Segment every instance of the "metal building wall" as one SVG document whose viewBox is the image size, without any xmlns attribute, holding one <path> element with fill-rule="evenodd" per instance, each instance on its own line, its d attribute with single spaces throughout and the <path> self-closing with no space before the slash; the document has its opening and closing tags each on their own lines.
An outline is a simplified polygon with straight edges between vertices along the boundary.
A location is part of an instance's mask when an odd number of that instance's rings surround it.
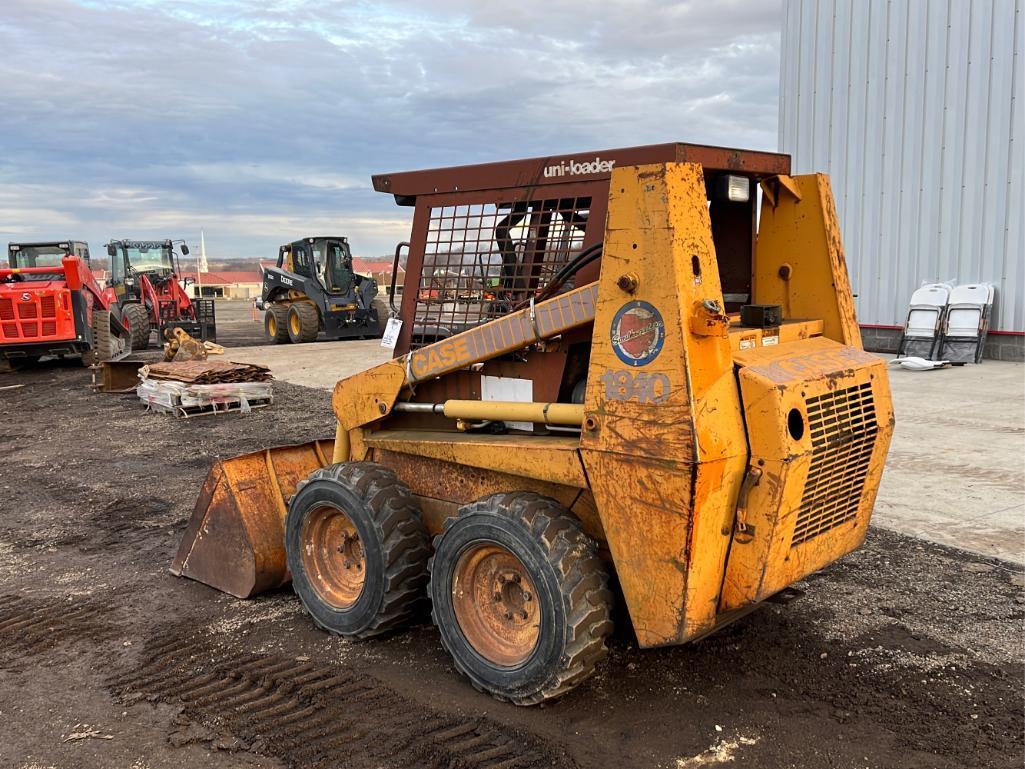
<svg viewBox="0 0 1025 769">
<path fill-rule="evenodd" d="M 924 280 L 992 281 L 998 289 L 992 329 L 1025 332 L 1025 198 L 1023 194 L 1023 151 L 1022 0 L 784 0 L 779 119 L 779 149 L 793 155 L 795 172 L 824 171 L 830 173 L 843 230 L 846 253 L 862 324 L 902 325 L 910 293 Z"/>
</svg>

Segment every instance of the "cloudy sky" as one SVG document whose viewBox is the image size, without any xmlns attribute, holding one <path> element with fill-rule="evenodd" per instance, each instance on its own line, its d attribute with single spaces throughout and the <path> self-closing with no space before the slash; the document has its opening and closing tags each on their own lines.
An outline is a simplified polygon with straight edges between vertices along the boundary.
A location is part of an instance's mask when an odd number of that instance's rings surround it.
<svg viewBox="0 0 1025 769">
<path fill-rule="evenodd" d="M 409 211 L 371 188 L 369 174 L 679 140 L 774 150 L 776 146 L 780 3 L 762 0 L 572 2 L 568 0 L 330 2 L 326 0 L 3 0 L 0 18 L 0 241 L 84 237 L 98 254 L 109 237 L 184 237 L 193 243 L 204 228 L 210 257 L 274 257 L 278 244 L 309 234 L 347 233 L 359 255 L 387 254 L 408 232 Z"/>
</svg>

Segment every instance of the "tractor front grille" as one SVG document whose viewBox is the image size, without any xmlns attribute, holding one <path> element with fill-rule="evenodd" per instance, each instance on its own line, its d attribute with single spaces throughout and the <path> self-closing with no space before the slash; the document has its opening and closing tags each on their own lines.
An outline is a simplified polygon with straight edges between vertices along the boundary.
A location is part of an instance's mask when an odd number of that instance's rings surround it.
<svg viewBox="0 0 1025 769">
<path fill-rule="evenodd" d="M 506 314 L 540 288 L 546 286 L 560 269 L 582 249 L 591 201 L 589 197 L 566 198 L 508 203 L 487 203 L 431 207 L 427 232 L 423 266 L 417 293 L 411 343 L 413 348 L 463 331 Z"/>
<path fill-rule="evenodd" d="M 865 382 L 847 388 L 808 398 L 806 402 L 808 426 L 812 443 L 811 462 L 790 547 L 795 547 L 821 534 L 856 518 L 861 504 L 866 480 L 878 430 L 875 405 L 871 383 Z"/>
</svg>

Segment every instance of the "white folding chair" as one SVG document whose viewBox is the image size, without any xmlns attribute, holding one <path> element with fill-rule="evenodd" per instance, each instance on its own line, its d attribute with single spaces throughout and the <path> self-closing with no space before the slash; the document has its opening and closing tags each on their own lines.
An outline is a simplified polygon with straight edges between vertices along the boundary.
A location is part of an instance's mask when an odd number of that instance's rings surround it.
<svg viewBox="0 0 1025 769">
<path fill-rule="evenodd" d="M 970 362 L 977 363 L 981 361 L 988 331 L 994 295 L 994 286 L 989 283 L 975 283 L 956 286 L 950 293 L 946 315 L 942 327 L 940 354 L 942 358 L 955 362 Z"/>
<path fill-rule="evenodd" d="M 950 288 L 948 284 L 940 283 L 930 283 L 922 286 L 913 293 L 909 305 L 909 310 L 897 351 L 897 357 L 913 356 L 932 360 L 939 346 L 940 332 L 949 298 Z"/>
</svg>

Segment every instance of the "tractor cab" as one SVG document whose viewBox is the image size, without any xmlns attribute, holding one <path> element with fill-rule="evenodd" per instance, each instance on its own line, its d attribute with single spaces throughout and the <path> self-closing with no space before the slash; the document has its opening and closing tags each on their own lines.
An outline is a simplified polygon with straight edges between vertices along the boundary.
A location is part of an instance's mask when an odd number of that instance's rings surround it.
<svg viewBox="0 0 1025 769">
<path fill-rule="evenodd" d="M 153 241 L 114 240 L 107 244 L 107 251 L 111 261 L 111 276 L 110 283 L 119 297 L 137 301 L 141 300 L 142 289 L 138 276 L 146 275 L 152 284 L 162 283 L 180 272 L 180 266 L 174 250 L 174 240 Z M 184 256 L 190 254 L 187 245 L 181 243 L 181 252 Z"/>
<path fill-rule="evenodd" d="M 10 269 L 15 270 L 44 267 L 62 267 L 63 259 L 70 256 L 81 257 L 88 267 L 89 259 L 89 249 L 85 242 L 68 240 L 67 241 L 32 243 L 10 243 L 8 247 L 8 261 Z M 29 274 L 12 273 L 11 280 L 16 276 L 21 280 L 43 281 L 64 280 L 63 269 L 54 273 L 36 272 Z"/>
<path fill-rule="evenodd" d="M 348 294 L 355 283 L 351 252 L 347 239 L 343 237 L 310 237 L 280 247 L 277 266 L 295 274 L 315 280 L 330 294 Z"/>
</svg>

